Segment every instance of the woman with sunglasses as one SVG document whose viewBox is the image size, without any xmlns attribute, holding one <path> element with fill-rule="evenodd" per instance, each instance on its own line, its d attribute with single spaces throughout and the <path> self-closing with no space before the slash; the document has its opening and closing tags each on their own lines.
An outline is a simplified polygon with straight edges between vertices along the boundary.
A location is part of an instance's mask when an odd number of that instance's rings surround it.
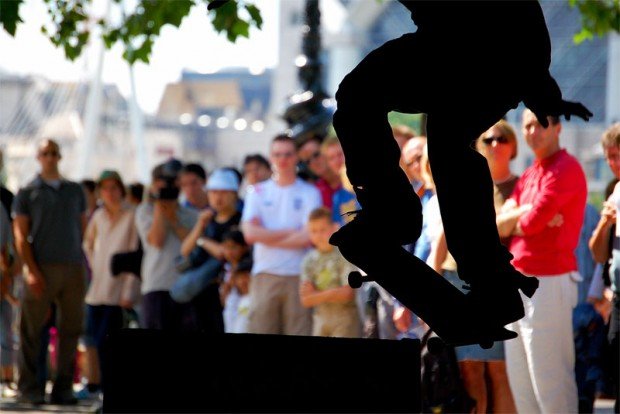
<svg viewBox="0 0 620 414">
<path fill-rule="evenodd" d="M 504 120 L 500 120 L 480 136 L 476 142 L 476 148 L 486 159 L 488 163 L 494 187 L 494 201 L 496 211 L 499 211 L 504 202 L 511 194 L 517 182 L 519 177 L 512 172 L 510 168 L 510 161 L 516 158 L 517 154 L 517 141 L 515 132 L 511 125 Z M 503 244 L 506 245 L 506 240 L 502 240 Z"/>
</svg>

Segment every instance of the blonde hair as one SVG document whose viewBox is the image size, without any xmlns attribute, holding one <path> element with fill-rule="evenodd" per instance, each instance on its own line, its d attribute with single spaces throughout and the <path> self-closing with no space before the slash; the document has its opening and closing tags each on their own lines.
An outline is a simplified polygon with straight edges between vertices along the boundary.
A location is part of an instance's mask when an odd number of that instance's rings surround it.
<svg viewBox="0 0 620 414">
<path fill-rule="evenodd" d="M 601 143 L 603 148 L 620 147 L 620 122 L 616 122 L 607 129 L 604 132 L 601 139 Z"/>
<path fill-rule="evenodd" d="M 325 138 L 325 139 L 321 145 L 321 151 L 323 152 L 329 147 L 333 145 L 341 145 L 339 140 L 336 135 L 332 135 Z"/>
<path fill-rule="evenodd" d="M 516 158 L 518 153 L 517 141 L 516 137 L 516 133 L 513 127 L 505 120 L 502 119 L 497 122 L 491 127 L 489 129 L 495 128 L 499 129 L 502 135 L 507 139 L 509 144 L 512 145 L 513 150 L 510 159 L 512 160 Z M 485 137 L 487 130 L 477 139 L 475 144 L 477 152 L 482 152 L 482 141 Z"/>
</svg>

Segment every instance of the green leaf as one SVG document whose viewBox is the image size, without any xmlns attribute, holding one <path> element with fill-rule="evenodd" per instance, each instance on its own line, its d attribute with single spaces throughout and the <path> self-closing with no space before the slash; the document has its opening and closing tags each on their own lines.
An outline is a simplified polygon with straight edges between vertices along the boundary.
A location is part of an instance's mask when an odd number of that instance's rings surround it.
<svg viewBox="0 0 620 414">
<path fill-rule="evenodd" d="M 251 18 L 254 22 L 257 28 L 261 30 L 263 21 L 260 11 L 255 5 L 251 4 L 246 4 L 245 7 L 249 14 Z"/>
<path fill-rule="evenodd" d="M 9 34 L 14 37 L 18 23 L 23 22 L 19 15 L 19 8 L 23 0 L 18 0 L 6 1 L 0 0 L 0 23 Z"/>
</svg>

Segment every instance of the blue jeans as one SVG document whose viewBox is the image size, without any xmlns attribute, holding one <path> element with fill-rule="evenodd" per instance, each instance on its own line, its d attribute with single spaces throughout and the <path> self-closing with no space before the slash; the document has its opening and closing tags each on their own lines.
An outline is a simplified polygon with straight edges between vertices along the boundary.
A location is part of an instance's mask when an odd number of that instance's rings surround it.
<svg viewBox="0 0 620 414">
<path fill-rule="evenodd" d="M 601 315 L 597 313 L 593 306 L 589 303 L 580 303 L 573 309 L 573 326 L 575 345 L 575 373 L 579 397 L 579 412 L 593 412 L 594 406 L 594 400 L 597 382 L 602 378 L 602 354 L 605 343 L 605 324 Z"/>
<path fill-rule="evenodd" d="M 182 274 L 173 285 L 170 290 L 170 295 L 177 303 L 188 303 L 201 292 L 211 283 L 217 279 L 222 269 L 222 264 L 220 260 L 211 257 L 198 267 L 187 270 Z"/>
</svg>

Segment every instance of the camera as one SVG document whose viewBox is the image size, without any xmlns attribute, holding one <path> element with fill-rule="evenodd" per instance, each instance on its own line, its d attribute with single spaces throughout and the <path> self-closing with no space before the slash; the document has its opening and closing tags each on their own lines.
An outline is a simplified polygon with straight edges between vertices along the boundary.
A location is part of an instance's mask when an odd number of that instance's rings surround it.
<svg viewBox="0 0 620 414">
<path fill-rule="evenodd" d="M 164 163 L 159 165 L 154 168 L 152 176 L 153 180 L 164 181 L 164 186 L 158 189 L 153 188 L 150 193 L 151 199 L 156 200 L 175 200 L 179 197 L 180 190 L 176 182 L 179 172 L 182 168 L 182 163 L 178 160 L 172 159 Z"/>
</svg>

